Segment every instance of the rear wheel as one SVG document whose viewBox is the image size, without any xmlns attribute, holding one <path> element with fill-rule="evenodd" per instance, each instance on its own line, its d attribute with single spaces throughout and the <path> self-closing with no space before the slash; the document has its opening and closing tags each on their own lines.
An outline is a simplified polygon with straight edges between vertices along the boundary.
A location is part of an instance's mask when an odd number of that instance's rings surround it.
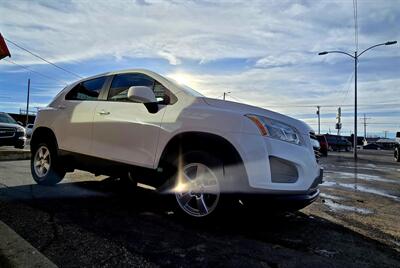
<svg viewBox="0 0 400 268">
<path fill-rule="evenodd" d="M 400 148 L 398 147 L 396 147 L 394 151 L 394 157 L 396 162 L 400 162 Z"/>
<path fill-rule="evenodd" d="M 56 148 L 53 144 L 49 143 L 41 143 L 37 146 L 35 146 L 31 156 L 31 172 L 34 179 L 38 184 L 43 185 L 54 185 L 61 181 L 64 177 L 66 172 L 59 163 Z"/>
<path fill-rule="evenodd" d="M 221 189 L 224 179 L 223 164 L 221 160 L 206 152 L 196 151 L 192 151 L 182 155 L 181 159 L 176 163 L 177 170 L 178 170 L 173 179 L 174 183 L 171 189 L 172 193 L 174 194 L 178 209 L 186 215 L 199 218 L 208 216 L 218 209 L 221 205 Z"/>
</svg>

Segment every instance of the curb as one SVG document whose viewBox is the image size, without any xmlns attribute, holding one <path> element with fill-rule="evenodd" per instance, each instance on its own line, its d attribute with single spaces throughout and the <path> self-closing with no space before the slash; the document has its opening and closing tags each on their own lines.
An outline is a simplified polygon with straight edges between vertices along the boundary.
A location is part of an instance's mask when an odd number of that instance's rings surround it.
<svg viewBox="0 0 400 268">
<path fill-rule="evenodd" d="M 4 161 L 23 160 L 29 160 L 31 155 L 30 151 L 28 150 L 0 150 L 0 161 Z"/>
<path fill-rule="evenodd" d="M 4 223 L 0 220 L 0 266 L 3 267 L 58 267 L 25 240 L 9 227 Z"/>
</svg>

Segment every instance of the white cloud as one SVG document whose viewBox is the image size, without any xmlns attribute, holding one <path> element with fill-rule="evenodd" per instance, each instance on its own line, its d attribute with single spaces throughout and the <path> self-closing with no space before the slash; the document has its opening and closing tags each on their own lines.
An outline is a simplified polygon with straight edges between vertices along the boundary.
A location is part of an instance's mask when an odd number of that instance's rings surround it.
<svg viewBox="0 0 400 268">
<path fill-rule="evenodd" d="M 177 65 L 181 63 L 181 61 L 175 56 L 169 52 L 165 51 L 159 51 L 158 54 L 160 56 L 163 58 L 167 59 L 168 61 L 171 65 Z"/>
<path fill-rule="evenodd" d="M 299 51 L 312 49 L 339 37 L 349 36 L 340 28 L 327 32 L 320 30 L 326 25 L 307 18 L 310 13 L 315 15 L 326 5 L 317 4 L 314 8 L 288 3 L 266 3 L 265 1 L 212 3 L 207 4 L 186 1 L 177 3 L 165 1 L 159 2 L 140 2 L 148 5 L 138 5 L 130 1 L 73 1 L 68 6 L 57 9 L 41 2 L 18 1 L 3 3 L 0 9 L 2 16 L 1 28 L 4 35 L 56 61 L 80 60 L 107 55 L 124 55 L 130 57 L 165 57 L 165 52 L 179 58 L 185 58 L 199 60 L 210 60 L 230 57 L 243 58 L 263 57 L 290 49 Z M 348 4 L 338 3 L 339 10 L 330 16 L 341 18 L 339 11 L 346 11 L 347 18 L 351 18 L 352 13 Z M 349 43 L 350 39 L 332 43 Z M 13 49 L 18 58 L 21 53 L 17 50 Z"/>
</svg>

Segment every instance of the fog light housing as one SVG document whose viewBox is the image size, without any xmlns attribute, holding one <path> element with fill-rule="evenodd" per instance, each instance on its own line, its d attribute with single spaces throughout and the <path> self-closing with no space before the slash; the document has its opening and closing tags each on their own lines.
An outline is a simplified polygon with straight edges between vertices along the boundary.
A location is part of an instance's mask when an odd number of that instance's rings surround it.
<svg viewBox="0 0 400 268">
<path fill-rule="evenodd" d="M 271 181 L 274 183 L 295 183 L 298 179 L 298 172 L 296 166 L 291 162 L 277 157 L 271 156 L 269 158 L 270 163 L 271 177 Z"/>
</svg>

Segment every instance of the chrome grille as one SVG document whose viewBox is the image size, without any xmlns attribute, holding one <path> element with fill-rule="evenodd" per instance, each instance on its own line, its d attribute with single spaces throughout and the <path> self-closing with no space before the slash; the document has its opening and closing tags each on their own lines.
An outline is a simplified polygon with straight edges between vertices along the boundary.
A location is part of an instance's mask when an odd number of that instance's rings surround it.
<svg viewBox="0 0 400 268">
<path fill-rule="evenodd" d="M 12 127 L 0 127 L 0 138 L 7 138 L 14 137 L 16 129 Z"/>
</svg>

